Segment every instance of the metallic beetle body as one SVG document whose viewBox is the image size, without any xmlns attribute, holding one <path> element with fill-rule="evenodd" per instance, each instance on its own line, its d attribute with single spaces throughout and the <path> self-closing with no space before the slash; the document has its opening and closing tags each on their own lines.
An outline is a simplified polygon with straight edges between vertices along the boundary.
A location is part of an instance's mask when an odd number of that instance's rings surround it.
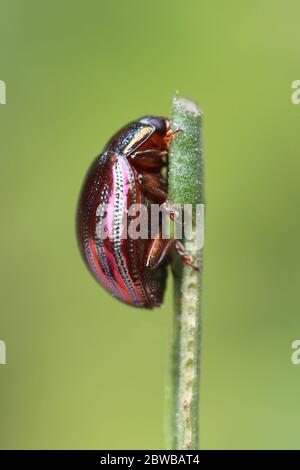
<svg viewBox="0 0 300 470">
<path fill-rule="evenodd" d="M 77 216 L 77 236 L 83 258 L 92 274 L 102 286 L 118 299 L 133 306 L 151 308 L 161 305 L 165 288 L 167 273 L 167 257 L 162 255 L 166 246 L 149 239 L 123 239 L 121 235 L 123 228 L 123 216 L 132 204 L 144 204 L 150 212 L 151 203 L 162 203 L 166 201 L 165 182 L 160 170 L 166 164 L 164 159 L 167 155 L 169 142 L 173 137 L 169 120 L 164 118 L 147 117 L 131 123 L 122 129 L 109 141 L 104 150 L 96 159 L 89 170 L 80 195 Z M 101 239 L 96 227 L 104 217 L 103 204 L 109 204 L 108 213 L 105 214 L 107 222 L 107 238 Z M 149 256 L 151 249 L 153 254 Z"/>
</svg>

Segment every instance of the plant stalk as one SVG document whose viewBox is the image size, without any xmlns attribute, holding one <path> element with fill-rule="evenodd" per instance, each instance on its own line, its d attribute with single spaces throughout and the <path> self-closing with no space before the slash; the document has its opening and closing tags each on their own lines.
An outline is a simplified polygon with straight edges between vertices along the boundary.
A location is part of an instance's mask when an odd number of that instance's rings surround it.
<svg viewBox="0 0 300 470">
<path fill-rule="evenodd" d="M 171 365 L 170 377 L 167 394 L 168 408 L 166 436 L 166 448 L 185 450 L 199 449 L 199 397 L 200 375 L 201 309 L 202 257 L 202 246 L 192 250 L 185 237 L 183 243 L 188 253 L 193 258 L 193 264 L 199 267 L 199 272 L 190 266 L 183 266 L 182 260 L 177 258 L 173 268 L 174 274 L 174 320 L 171 345 Z M 196 230 L 196 205 L 204 204 L 204 181 L 201 130 L 201 111 L 194 102 L 176 95 L 173 99 L 172 114 L 172 128 L 180 128 L 183 132 L 178 133 L 170 146 L 169 159 L 169 198 L 172 204 L 180 205 L 191 204 L 193 208 L 193 231 Z"/>
</svg>

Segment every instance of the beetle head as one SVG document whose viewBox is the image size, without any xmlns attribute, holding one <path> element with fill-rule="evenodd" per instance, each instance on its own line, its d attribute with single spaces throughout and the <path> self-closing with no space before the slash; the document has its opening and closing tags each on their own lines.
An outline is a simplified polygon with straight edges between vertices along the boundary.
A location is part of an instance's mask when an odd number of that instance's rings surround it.
<svg viewBox="0 0 300 470">
<path fill-rule="evenodd" d="M 159 117 L 149 116 L 150 117 L 145 117 L 140 120 L 143 123 L 148 124 L 154 127 L 155 128 L 155 132 L 161 136 L 165 136 L 168 132 L 170 129 L 170 123 L 169 119 L 163 117 Z"/>
</svg>

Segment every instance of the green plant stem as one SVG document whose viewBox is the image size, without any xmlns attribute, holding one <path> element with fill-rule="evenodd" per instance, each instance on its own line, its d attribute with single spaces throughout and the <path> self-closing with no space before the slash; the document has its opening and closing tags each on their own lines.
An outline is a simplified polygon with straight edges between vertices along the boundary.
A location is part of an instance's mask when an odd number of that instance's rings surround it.
<svg viewBox="0 0 300 470">
<path fill-rule="evenodd" d="M 200 297 L 202 274 L 202 250 L 198 249 L 189 252 L 194 264 L 200 267 L 199 272 L 189 266 L 183 266 L 181 259 L 177 260 L 174 269 L 174 321 L 172 337 L 171 371 L 168 392 L 167 447 L 173 449 L 199 449 L 199 400 L 200 366 L 201 306 Z M 187 99 L 175 96 L 173 100 L 172 115 L 172 128 L 180 128 L 183 132 L 177 134 L 170 147 L 169 164 L 169 197 L 172 204 L 191 204 L 195 206 L 204 202 L 203 179 L 203 167 L 201 133 L 201 111 L 195 103 Z M 189 247 L 184 239 L 185 249 Z M 193 218 L 193 229 L 195 229 L 195 222 Z"/>
</svg>

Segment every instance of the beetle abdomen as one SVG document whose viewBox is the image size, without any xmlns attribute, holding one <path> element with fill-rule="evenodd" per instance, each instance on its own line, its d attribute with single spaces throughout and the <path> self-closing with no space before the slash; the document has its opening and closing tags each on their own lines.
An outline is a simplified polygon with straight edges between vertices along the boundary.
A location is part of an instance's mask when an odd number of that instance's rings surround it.
<svg viewBox="0 0 300 470">
<path fill-rule="evenodd" d="M 134 170 L 125 158 L 116 154 L 110 154 L 108 159 L 104 153 L 93 164 L 85 182 L 80 198 L 78 216 L 78 237 L 82 255 L 89 269 L 98 282 L 117 298 L 126 303 L 140 307 L 146 307 L 151 308 L 160 304 L 163 295 L 156 296 L 155 280 L 152 284 L 152 274 L 145 275 L 145 251 L 148 240 L 133 239 L 128 236 L 124 237 L 125 226 L 124 221 L 127 216 L 127 211 L 132 204 L 148 204 L 140 190 Z M 154 279 L 158 278 L 156 273 Z"/>
</svg>

